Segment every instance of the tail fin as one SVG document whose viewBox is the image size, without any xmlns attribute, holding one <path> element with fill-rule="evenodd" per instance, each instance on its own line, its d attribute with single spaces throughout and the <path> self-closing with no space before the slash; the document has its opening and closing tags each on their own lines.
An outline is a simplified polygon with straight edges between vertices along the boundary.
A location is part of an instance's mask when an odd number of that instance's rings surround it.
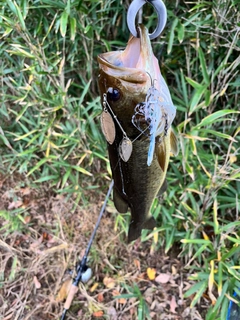
<svg viewBox="0 0 240 320">
<path fill-rule="evenodd" d="M 128 243 L 129 243 L 135 240 L 142 235 L 141 234 L 142 229 L 148 229 L 152 230 L 155 226 L 156 228 L 156 222 L 154 218 L 152 217 L 151 217 L 143 223 L 135 222 L 134 221 L 130 223 L 128 235 Z"/>
</svg>

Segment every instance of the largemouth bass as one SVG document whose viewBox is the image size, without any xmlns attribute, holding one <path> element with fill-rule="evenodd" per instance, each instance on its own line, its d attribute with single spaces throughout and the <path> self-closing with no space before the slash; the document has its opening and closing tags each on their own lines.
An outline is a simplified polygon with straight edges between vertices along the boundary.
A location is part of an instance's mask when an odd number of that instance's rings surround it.
<svg viewBox="0 0 240 320">
<path fill-rule="evenodd" d="M 108 151 L 114 184 L 113 199 L 117 212 L 126 213 L 130 207 L 131 219 L 128 235 L 128 243 L 140 237 L 142 229 L 152 229 L 157 225 L 149 210 L 156 196 L 164 192 L 167 187 L 165 179 L 171 151 L 175 156 L 178 151 L 176 138 L 171 128 L 171 124 L 175 116 L 176 111 L 173 105 L 168 88 L 160 72 L 158 62 L 152 51 L 148 30 L 142 25 L 138 25 L 139 38 L 131 36 L 124 51 L 116 51 L 100 54 L 98 58 L 100 71 L 99 76 L 99 87 L 104 111 L 102 115 L 102 130 L 108 142 Z"/>
</svg>

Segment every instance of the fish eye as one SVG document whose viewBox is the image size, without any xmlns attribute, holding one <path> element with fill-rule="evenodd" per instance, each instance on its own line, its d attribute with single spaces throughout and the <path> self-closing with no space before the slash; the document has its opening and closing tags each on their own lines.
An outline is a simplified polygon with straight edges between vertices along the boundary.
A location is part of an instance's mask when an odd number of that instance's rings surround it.
<svg viewBox="0 0 240 320">
<path fill-rule="evenodd" d="M 118 101 L 120 99 L 121 95 L 120 91 L 118 89 L 111 87 L 109 87 L 107 91 L 107 99 L 114 102 Z"/>
</svg>

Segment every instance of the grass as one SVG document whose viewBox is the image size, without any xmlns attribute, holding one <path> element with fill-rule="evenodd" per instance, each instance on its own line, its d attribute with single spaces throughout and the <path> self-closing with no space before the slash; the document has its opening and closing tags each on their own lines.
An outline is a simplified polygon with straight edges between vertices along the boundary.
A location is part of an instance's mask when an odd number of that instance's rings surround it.
<svg viewBox="0 0 240 320">
<path fill-rule="evenodd" d="M 161 226 L 151 233 L 144 231 L 141 240 L 148 243 L 152 254 L 162 247 L 167 255 L 176 245 L 180 247 L 179 257 L 184 263 L 193 285 L 185 293 L 185 298 L 192 297 L 191 308 L 198 306 L 201 300 L 208 299 L 210 303 L 205 319 L 226 319 L 228 304 L 235 290 L 239 295 L 240 282 L 239 267 L 240 246 L 239 209 L 240 202 L 239 135 L 240 130 L 239 115 L 239 20 L 238 1 L 233 0 L 208 2 L 199 0 L 193 3 L 166 1 L 168 12 L 168 23 L 162 36 L 153 42 L 153 49 L 160 62 L 162 74 L 167 80 L 177 112 L 174 124 L 178 137 L 180 150 L 178 157 L 171 159 L 167 177 L 169 187 L 163 198 L 154 202 L 152 212 Z M 94 198 L 107 190 L 111 173 L 106 151 L 106 143 L 100 130 L 99 119 L 101 108 L 97 85 L 98 68 L 96 58 L 99 53 L 124 47 L 128 38 L 128 30 L 126 24 L 126 12 L 128 5 L 118 1 L 54 1 L 49 0 L 35 1 L 8 1 L 0 1 L 0 57 L 1 102 L 0 111 L 0 155 L 1 171 L 10 175 L 21 174 L 32 188 L 40 189 L 45 184 L 57 194 L 73 201 L 71 211 L 88 206 Z M 29 227 L 25 220 L 27 210 L 20 208 L 1 208 L 0 216 L 5 225 L 0 229 L 4 239 L 26 232 Z M 139 302 L 138 319 L 145 319 L 148 309 L 136 284 L 126 287 L 122 286 L 124 293 L 136 296 Z M 121 230 L 121 240 L 127 231 L 128 216 L 116 215 L 115 230 Z M 4 280 L 8 283 L 19 276 L 17 257 L 13 255 L 10 275 Z M 145 6 L 144 21 L 151 28 L 155 19 L 150 6 Z M 69 226 L 66 237 L 73 238 L 73 232 Z M 100 249 L 96 249 L 95 257 L 102 254 Z M 58 227 L 55 234 L 61 234 Z"/>
</svg>

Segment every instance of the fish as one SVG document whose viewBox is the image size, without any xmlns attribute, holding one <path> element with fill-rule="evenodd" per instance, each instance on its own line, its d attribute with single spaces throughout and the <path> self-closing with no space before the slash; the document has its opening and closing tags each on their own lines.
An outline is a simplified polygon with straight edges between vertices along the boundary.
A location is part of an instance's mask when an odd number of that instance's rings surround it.
<svg viewBox="0 0 240 320">
<path fill-rule="evenodd" d="M 130 36 L 126 49 L 98 54 L 99 71 L 98 82 L 103 110 L 101 120 L 102 131 L 107 141 L 109 158 L 114 183 L 113 194 L 113 200 L 116 210 L 120 213 L 127 213 L 130 208 L 131 218 L 128 231 L 128 244 L 141 236 L 142 229 L 155 229 L 156 221 L 151 214 L 150 210 L 155 198 L 167 190 L 166 175 L 171 153 L 177 156 L 178 150 L 177 138 L 171 127 L 172 122 L 176 114 L 176 109 L 172 102 L 168 87 L 161 74 L 157 58 L 154 56 L 147 28 L 140 23 L 137 28 L 139 37 Z"/>
</svg>

